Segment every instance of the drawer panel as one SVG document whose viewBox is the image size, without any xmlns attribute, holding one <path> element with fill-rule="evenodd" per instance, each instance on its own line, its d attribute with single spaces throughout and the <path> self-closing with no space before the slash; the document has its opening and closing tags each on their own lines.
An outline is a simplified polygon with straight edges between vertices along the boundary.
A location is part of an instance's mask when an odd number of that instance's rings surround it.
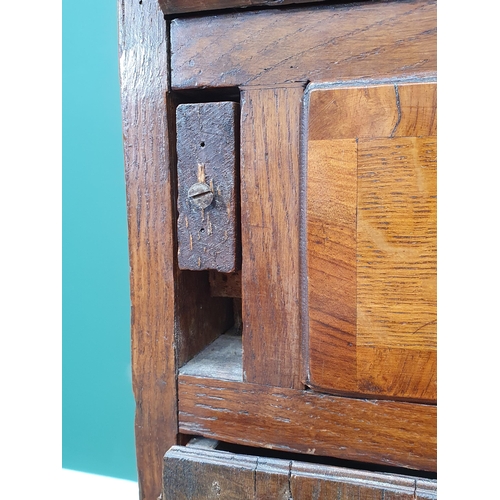
<svg viewBox="0 0 500 500">
<path fill-rule="evenodd" d="M 432 480 L 389 473 L 373 472 L 299 461 L 235 453 L 213 449 L 214 442 L 209 439 L 205 445 L 202 439 L 193 446 L 174 446 L 165 454 L 163 474 L 164 487 L 163 500 L 204 500 L 212 498 L 220 500 L 253 500 L 257 499 L 290 500 L 329 500 L 333 498 L 341 498 L 345 500 L 395 500 L 436 499 L 436 481 Z"/>
</svg>

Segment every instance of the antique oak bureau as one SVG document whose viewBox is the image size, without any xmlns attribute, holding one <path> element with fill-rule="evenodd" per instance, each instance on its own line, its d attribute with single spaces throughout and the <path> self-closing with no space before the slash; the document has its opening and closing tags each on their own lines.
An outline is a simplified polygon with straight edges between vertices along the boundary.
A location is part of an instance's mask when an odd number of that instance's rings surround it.
<svg viewBox="0 0 500 500">
<path fill-rule="evenodd" d="M 427 0 L 344 2 L 313 2 L 288 0 L 119 0 L 120 63 L 131 276 L 133 385 L 136 402 L 136 442 L 140 492 L 142 499 L 407 499 L 436 497 L 436 2 Z"/>
</svg>

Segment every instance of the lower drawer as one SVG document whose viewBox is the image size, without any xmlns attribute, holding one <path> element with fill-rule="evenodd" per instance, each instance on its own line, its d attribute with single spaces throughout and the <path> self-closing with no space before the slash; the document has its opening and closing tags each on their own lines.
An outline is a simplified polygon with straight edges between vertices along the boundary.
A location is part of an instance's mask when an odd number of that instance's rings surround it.
<svg viewBox="0 0 500 500">
<path fill-rule="evenodd" d="M 306 462 L 228 452 L 217 449 L 218 442 L 210 439 L 196 438 L 186 446 L 172 446 L 164 457 L 163 480 L 163 500 L 180 500 L 184 499 L 253 500 L 328 500 L 332 499 L 353 500 L 395 500 L 436 499 L 436 480 L 382 472 L 374 472 Z"/>
</svg>

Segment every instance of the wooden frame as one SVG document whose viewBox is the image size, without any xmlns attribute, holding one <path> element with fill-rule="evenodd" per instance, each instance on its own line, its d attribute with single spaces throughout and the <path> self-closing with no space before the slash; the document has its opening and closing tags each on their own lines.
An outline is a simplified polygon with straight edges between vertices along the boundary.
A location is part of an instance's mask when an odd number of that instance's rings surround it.
<svg viewBox="0 0 500 500">
<path fill-rule="evenodd" d="M 136 441 L 141 499 L 156 500 L 161 491 L 163 454 L 173 445 L 186 442 L 181 432 L 197 431 L 183 416 L 178 428 L 177 370 L 233 324 L 231 297 L 211 297 L 208 272 L 179 271 L 176 259 L 175 105 L 190 91 L 242 87 L 243 109 L 254 113 L 250 122 L 242 124 L 242 154 L 247 162 L 252 161 L 252 141 L 260 148 L 266 140 L 276 161 L 292 166 L 286 176 L 261 175 L 258 170 L 243 171 L 242 218 L 253 231 L 242 234 L 244 258 L 242 274 L 243 294 L 253 293 L 250 281 L 262 272 L 261 263 L 272 264 L 265 254 L 266 225 L 272 224 L 281 231 L 298 231 L 291 239 L 291 259 L 282 269 L 271 291 L 282 290 L 265 308 L 243 309 L 244 336 L 244 379 L 230 390 L 227 382 L 209 382 L 218 390 L 226 387 L 228 396 L 244 392 L 244 386 L 270 397 L 275 387 L 303 395 L 304 373 L 295 371 L 295 366 L 303 366 L 301 330 L 298 226 L 300 218 L 299 128 L 303 89 L 307 82 L 345 81 L 360 78 L 427 77 L 436 75 L 436 4 L 426 0 L 265 10 L 206 17 L 181 18 L 166 21 L 157 0 L 119 0 L 120 67 L 131 274 L 133 387 L 136 401 Z M 255 205 L 263 191 L 271 195 L 277 189 L 283 206 L 265 215 L 259 230 Z M 423 457 L 406 463 L 398 461 L 406 442 L 388 463 L 432 469 L 432 452 L 424 446 L 416 455 Z M 275 107 L 274 119 L 280 125 L 274 139 L 258 131 L 275 127 L 268 120 L 274 102 L 286 103 L 292 114 L 283 116 L 283 105 Z M 262 354 L 267 348 L 269 358 L 284 362 L 262 377 Z M 189 8 L 199 10 L 235 6 L 215 1 L 201 5 L 191 3 Z M 433 448 L 434 419 L 421 436 Z M 259 325 L 263 317 L 268 325 L 277 324 L 285 335 L 276 337 L 273 331 Z M 180 11 L 179 3 L 166 1 L 160 2 L 168 14 Z M 183 392 L 179 393 L 180 408 L 187 408 L 186 379 L 181 377 Z M 292 148 L 286 148 L 284 130 L 293 123 Z M 253 444 L 273 446 L 272 439 L 254 439 Z M 368 455 L 367 460 L 384 461 L 382 453 Z M 344 452 L 338 447 L 338 457 L 352 458 L 352 451 Z M 278 255 L 286 250 L 277 248 Z M 337 401 L 333 395 L 327 401 Z"/>
</svg>

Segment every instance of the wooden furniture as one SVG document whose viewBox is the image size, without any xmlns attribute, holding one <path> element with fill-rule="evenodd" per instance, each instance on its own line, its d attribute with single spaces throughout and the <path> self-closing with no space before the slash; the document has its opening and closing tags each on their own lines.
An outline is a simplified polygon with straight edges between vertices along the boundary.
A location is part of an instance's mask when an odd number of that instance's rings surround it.
<svg viewBox="0 0 500 500">
<path fill-rule="evenodd" d="M 131 271 L 133 384 L 136 401 L 136 442 L 141 499 L 165 498 L 436 498 L 436 2 L 424 0 L 283 5 L 294 2 L 240 1 L 123 0 L 119 2 L 121 83 Z"/>
</svg>

